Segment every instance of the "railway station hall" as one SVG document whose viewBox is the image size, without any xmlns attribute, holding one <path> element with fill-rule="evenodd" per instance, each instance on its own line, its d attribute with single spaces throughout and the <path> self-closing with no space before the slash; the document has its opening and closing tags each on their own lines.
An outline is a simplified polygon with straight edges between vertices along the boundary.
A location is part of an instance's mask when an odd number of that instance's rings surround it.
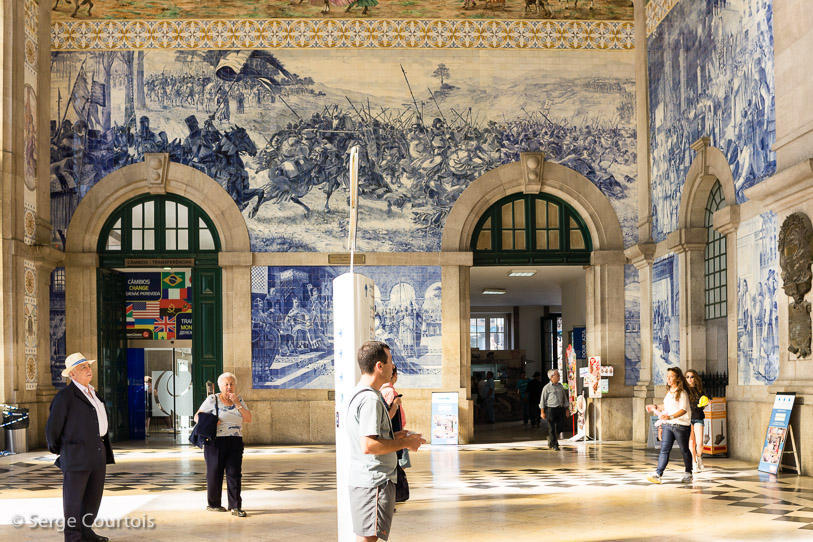
<svg viewBox="0 0 813 542">
<path fill-rule="evenodd" d="M 813 541 L 813 71 L 813 1 L 790 0 L 0 0 L 0 540 L 17 542 L 404 541 Z"/>
</svg>

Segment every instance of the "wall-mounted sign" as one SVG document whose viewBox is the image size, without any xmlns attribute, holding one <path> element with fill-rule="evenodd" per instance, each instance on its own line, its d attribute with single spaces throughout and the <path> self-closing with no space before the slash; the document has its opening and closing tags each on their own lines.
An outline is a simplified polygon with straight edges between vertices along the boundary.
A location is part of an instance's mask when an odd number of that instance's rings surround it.
<svg viewBox="0 0 813 542">
<path fill-rule="evenodd" d="M 128 339 L 162 339 L 192 339 L 192 324 L 191 285 L 189 279 L 189 273 L 180 271 L 169 272 L 146 272 L 126 273 L 126 323 Z"/>
<path fill-rule="evenodd" d="M 574 327 L 572 332 L 573 336 L 573 346 L 577 359 L 584 359 L 587 357 L 586 352 L 586 327 Z"/>
<path fill-rule="evenodd" d="M 125 260 L 125 267 L 192 267 L 196 264 L 194 258 L 144 259 L 133 259 L 129 258 Z"/>
<path fill-rule="evenodd" d="M 458 445 L 459 416 L 458 412 L 459 402 L 459 396 L 458 392 L 432 392 L 432 399 L 431 443 L 434 445 L 441 444 L 445 444 Z"/>
<path fill-rule="evenodd" d="M 348 252 L 347 254 L 342 253 L 340 254 L 328 254 L 328 263 L 331 265 L 341 265 L 346 266 L 351 264 L 351 256 Z M 361 265 L 365 264 L 365 255 L 356 253 L 353 257 L 353 261 L 354 265 Z"/>
<path fill-rule="evenodd" d="M 589 395 L 590 398 L 602 398 L 601 375 L 601 358 L 598 356 L 590 356 L 588 359 L 588 374 L 586 379 L 588 383 Z"/>
</svg>

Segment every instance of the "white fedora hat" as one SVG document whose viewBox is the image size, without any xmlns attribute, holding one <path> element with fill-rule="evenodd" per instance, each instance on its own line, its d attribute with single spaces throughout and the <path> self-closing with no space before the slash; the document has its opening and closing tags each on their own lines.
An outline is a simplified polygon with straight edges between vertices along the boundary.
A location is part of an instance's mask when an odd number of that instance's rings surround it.
<svg viewBox="0 0 813 542">
<path fill-rule="evenodd" d="M 69 355 L 65 360 L 66 367 L 61 373 L 63 377 L 68 377 L 70 372 L 77 366 L 82 363 L 86 362 L 90 364 L 94 363 L 97 360 L 90 360 L 86 359 L 84 355 L 78 352 Z"/>
</svg>

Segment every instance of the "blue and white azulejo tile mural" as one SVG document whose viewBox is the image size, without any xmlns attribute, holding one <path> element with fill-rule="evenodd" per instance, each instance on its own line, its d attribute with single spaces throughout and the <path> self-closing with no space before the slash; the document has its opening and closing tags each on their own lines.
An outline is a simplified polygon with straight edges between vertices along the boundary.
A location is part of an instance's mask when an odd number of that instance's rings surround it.
<svg viewBox="0 0 813 542">
<path fill-rule="evenodd" d="M 737 315 L 738 385 L 770 385 L 777 379 L 779 371 L 779 354 L 777 297 L 779 290 L 778 241 L 778 220 L 774 213 L 768 212 L 740 223 L 737 233 L 738 304 Z"/>
<path fill-rule="evenodd" d="M 701 137 L 711 137 L 711 145 L 721 150 L 730 163 L 738 204 L 744 201 L 743 190 L 772 175 L 776 169 L 775 154 L 770 148 L 775 141 L 774 77 L 772 19 L 772 2 L 764 0 L 710 0 L 699 2 L 683 0 L 675 4 L 648 39 L 650 87 L 650 118 L 652 162 L 653 239 L 660 241 L 677 228 L 682 187 L 695 153 L 689 146 Z"/>
<path fill-rule="evenodd" d="M 252 365 L 253 387 L 267 389 L 330 389 L 334 388 L 333 311 L 333 279 L 350 270 L 344 267 L 253 267 L 252 272 Z M 399 371 L 399 388 L 436 388 L 441 386 L 441 278 L 440 266 L 370 267 L 356 267 L 355 272 L 371 277 L 375 284 L 376 338 L 390 345 L 395 363 Z"/>
<path fill-rule="evenodd" d="M 637 222 L 634 54 L 622 52 L 391 49 L 326 50 L 325 49 L 142 50 L 53 53 L 51 75 L 51 196 L 55 246 L 62 247 L 68 223 L 78 203 L 97 182 L 118 168 L 142 161 L 145 153 L 169 153 L 171 160 L 194 167 L 220 183 L 245 216 L 253 252 L 341 252 L 347 233 L 348 159 L 352 146 L 360 147 L 360 199 L 358 245 L 360 251 L 439 251 L 444 223 L 453 204 L 474 179 L 503 164 L 518 161 L 521 151 L 544 151 L 547 159 L 574 169 L 596 184 L 610 200 L 624 229 L 626 247 L 637 242 Z"/>
<path fill-rule="evenodd" d="M 652 359 L 653 379 L 654 385 L 664 385 L 666 381 L 666 371 L 668 367 L 679 366 L 680 357 L 679 352 L 679 297 L 678 286 L 679 276 L 678 259 L 673 253 L 655 260 L 653 267 L 652 300 L 653 306 L 653 348 Z"/>
<path fill-rule="evenodd" d="M 640 284 L 638 270 L 632 265 L 625 265 L 625 385 L 634 386 L 639 381 L 641 358 L 641 337 L 640 314 Z"/>
</svg>

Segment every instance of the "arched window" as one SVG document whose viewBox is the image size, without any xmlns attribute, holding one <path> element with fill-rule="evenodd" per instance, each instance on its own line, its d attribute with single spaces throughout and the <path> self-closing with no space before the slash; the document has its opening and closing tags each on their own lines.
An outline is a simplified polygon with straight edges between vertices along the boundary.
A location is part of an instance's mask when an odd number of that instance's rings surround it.
<svg viewBox="0 0 813 542">
<path fill-rule="evenodd" d="M 705 220 L 704 225 L 707 229 L 707 243 L 705 249 L 705 315 L 707 320 L 722 318 L 727 315 L 727 270 L 726 257 L 727 253 L 726 236 L 713 229 L 713 213 L 726 205 L 721 183 L 716 181 L 710 192 L 705 209 Z"/>
<path fill-rule="evenodd" d="M 183 197 L 172 195 L 147 195 L 137 197 L 124 204 L 111 215 L 106 222 L 99 239 L 98 251 L 101 255 L 114 258 L 123 255 L 141 255 L 155 257 L 191 256 L 196 255 L 203 257 L 216 255 L 220 248 L 219 238 L 211 220 L 198 206 Z"/>
<path fill-rule="evenodd" d="M 475 265 L 540 264 L 565 264 L 582 265 L 589 264 L 592 242 L 584 221 L 573 208 L 563 201 L 553 196 L 545 194 L 532 195 L 517 194 L 501 199 L 486 211 L 477 223 L 471 243 Z"/>
</svg>

